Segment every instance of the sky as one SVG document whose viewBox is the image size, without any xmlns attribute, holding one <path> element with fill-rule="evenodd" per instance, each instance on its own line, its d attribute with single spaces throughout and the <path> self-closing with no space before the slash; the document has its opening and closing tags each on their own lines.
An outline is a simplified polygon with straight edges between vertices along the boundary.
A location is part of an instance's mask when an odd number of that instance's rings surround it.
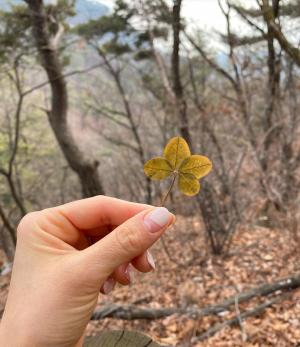
<svg viewBox="0 0 300 347">
<path fill-rule="evenodd" d="M 183 0 L 183 9 L 182 14 L 189 22 L 194 24 L 203 29 L 209 32 L 212 31 L 225 32 L 226 25 L 224 17 L 218 5 L 218 0 Z M 114 0 L 93 0 L 95 1 L 99 1 L 109 7 L 113 7 Z M 239 0 L 240 3 L 249 5 L 257 3 L 253 0 Z M 238 28 L 241 24 L 237 18 L 233 18 L 233 25 Z"/>
<path fill-rule="evenodd" d="M 211 49 L 224 50 L 224 44 L 221 42 L 219 33 L 226 33 L 226 20 L 218 4 L 218 0 L 183 0 L 182 16 L 185 18 L 188 23 L 188 31 L 193 32 L 196 28 L 209 34 L 206 36 L 206 42 Z M 245 34 L 249 33 L 249 28 L 237 15 L 233 13 L 232 18 L 232 24 L 233 32 L 243 33 Z M 237 2 L 245 6 L 255 7 L 257 1 L 253 0 L 234 0 Z M 111 8 L 114 6 L 114 0 L 89 0 L 92 1 L 98 1 L 106 5 Z M 172 4 L 173 0 L 167 0 Z M 222 4 L 225 0 L 221 0 Z M 209 38 L 209 42 L 207 42 L 208 36 Z"/>
</svg>

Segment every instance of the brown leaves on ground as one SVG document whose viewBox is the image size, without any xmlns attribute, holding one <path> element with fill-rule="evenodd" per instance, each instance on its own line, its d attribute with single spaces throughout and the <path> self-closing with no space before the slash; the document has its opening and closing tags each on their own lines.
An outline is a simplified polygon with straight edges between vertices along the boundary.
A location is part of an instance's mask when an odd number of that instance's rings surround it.
<svg viewBox="0 0 300 347">
<path fill-rule="evenodd" d="M 226 298 L 235 294 L 239 291 L 244 291 L 267 282 L 273 282 L 300 272 L 300 253 L 295 251 L 296 247 L 287 231 L 281 230 L 272 230 L 255 226 L 250 226 L 240 231 L 233 240 L 232 248 L 228 257 L 214 257 L 204 251 L 207 247 L 200 222 L 197 218 L 178 217 L 175 227 L 166 235 L 165 241 L 173 258 L 183 267 L 168 259 L 159 242 L 152 251 L 157 261 L 157 268 L 155 272 L 145 275 L 138 275 L 136 280 L 132 287 L 119 287 L 108 297 L 100 297 L 101 304 L 113 302 L 129 304 L 133 303 L 146 307 L 196 306 L 203 307 L 221 302 Z M 99 322 L 93 322 L 89 324 L 88 333 L 93 334 L 102 329 L 133 329 L 141 331 L 165 345 L 188 347 L 230 347 L 234 346 L 259 347 L 271 346 L 282 347 L 295 347 L 300 340 L 300 290 L 295 290 L 291 295 L 281 302 L 267 309 L 261 316 L 248 318 L 243 323 L 244 329 L 247 336 L 247 341 L 243 342 L 240 326 L 228 327 L 222 330 L 214 336 L 203 342 L 197 341 L 197 337 L 215 324 L 229 319 L 235 315 L 235 310 L 218 315 L 210 316 L 195 320 L 176 315 L 153 321 L 140 320 L 134 321 L 124 321 L 107 318 Z M 268 298 L 257 298 L 247 303 L 240 304 L 240 312 L 264 302 Z"/>
<path fill-rule="evenodd" d="M 155 272 L 146 275 L 140 274 L 136 276 L 135 283 L 129 287 L 118 286 L 110 296 L 100 296 L 98 304 L 121 303 L 157 308 L 164 307 L 194 306 L 203 307 L 221 302 L 228 297 L 257 286 L 267 282 L 273 282 L 300 272 L 300 256 L 299 249 L 286 230 L 272 230 L 256 226 L 245 227 L 235 236 L 230 253 L 227 257 L 216 257 L 206 253 L 207 246 L 200 221 L 194 217 L 182 217 L 178 216 L 175 227 L 164 237 L 170 253 L 176 262 L 169 260 L 163 250 L 159 242 L 152 251 L 156 259 L 157 268 Z M 90 323 L 87 330 L 88 334 L 94 334 L 105 329 L 120 329 L 139 330 L 149 335 L 155 340 L 165 345 L 185 347 L 245 347 L 296 347 L 300 340 L 300 289 L 291 292 L 282 302 L 270 307 L 262 315 L 248 318 L 242 323 L 248 341 L 243 342 L 240 326 L 226 327 L 214 336 L 200 343 L 196 338 L 215 324 L 229 319 L 235 315 L 235 310 L 194 320 L 183 316 L 174 315 L 159 320 L 149 321 L 143 320 L 125 321 L 108 318 L 100 321 Z M 3 307 L 7 293 L 7 284 L 10 276 L 0 276 L 0 302 Z M 242 312 L 266 301 L 268 298 L 256 298 L 247 303 L 240 304 L 238 309 Z"/>
</svg>

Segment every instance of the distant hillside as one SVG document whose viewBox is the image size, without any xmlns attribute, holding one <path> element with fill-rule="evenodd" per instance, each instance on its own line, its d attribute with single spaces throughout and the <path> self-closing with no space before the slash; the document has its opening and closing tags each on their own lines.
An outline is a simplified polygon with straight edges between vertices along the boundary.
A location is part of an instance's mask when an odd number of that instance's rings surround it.
<svg viewBox="0 0 300 347">
<path fill-rule="evenodd" d="M 95 19 L 101 17 L 109 12 L 109 8 L 105 5 L 100 2 L 93 0 L 76 0 L 75 8 L 76 10 L 76 15 L 67 21 L 72 25 L 74 25 L 86 22 L 91 19 Z M 20 0 L 0 0 L 0 9 L 4 10 L 8 10 L 10 7 L 10 5 L 24 4 L 24 1 Z M 55 0 L 44 0 L 45 4 L 55 3 Z"/>
<path fill-rule="evenodd" d="M 76 11 L 76 16 L 72 17 L 69 22 L 73 25 L 84 23 L 91 19 L 95 19 L 100 17 L 108 13 L 109 12 L 109 8 L 105 5 L 100 3 L 93 0 L 77 0 L 75 5 Z"/>
</svg>

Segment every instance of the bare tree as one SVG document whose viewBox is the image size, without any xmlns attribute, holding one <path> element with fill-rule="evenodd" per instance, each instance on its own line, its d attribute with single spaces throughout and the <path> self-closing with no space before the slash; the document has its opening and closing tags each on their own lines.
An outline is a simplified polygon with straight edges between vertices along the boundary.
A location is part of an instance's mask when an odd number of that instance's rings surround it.
<svg viewBox="0 0 300 347">
<path fill-rule="evenodd" d="M 111 61 L 108 58 L 103 50 L 98 46 L 94 46 L 99 55 L 103 60 L 107 69 L 107 70 L 114 81 L 123 104 L 124 110 L 123 116 L 125 116 L 128 121 L 128 125 L 119 122 L 118 126 L 119 125 L 128 129 L 132 134 L 136 145 L 132 147 L 128 141 L 124 142 L 123 145 L 134 151 L 138 156 L 142 168 L 147 159 L 146 158 L 145 152 L 141 137 L 136 120 L 135 119 L 131 104 L 129 98 L 123 85 L 122 80 L 121 74 L 122 68 L 115 67 Z M 152 185 L 151 181 L 147 176 L 146 181 L 146 202 L 150 204 L 152 200 Z M 101 115 L 107 116 L 114 119 L 115 123 L 117 118 L 113 118 L 113 115 L 120 114 L 122 115 L 122 112 L 115 110 L 102 109 L 98 109 Z M 106 137 L 109 141 L 118 145 L 122 145 L 121 141 L 115 138 L 110 137 Z"/>
<path fill-rule="evenodd" d="M 180 38 L 182 29 L 181 14 L 182 4 L 182 0 L 174 0 L 173 4 L 172 15 L 173 48 L 172 53 L 172 70 L 173 90 L 175 97 L 175 111 L 178 115 L 180 127 L 180 131 L 182 135 L 192 147 L 192 141 L 190 132 L 188 119 L 187 112 L 187 103 L 185 98 L 181 79 L 180 62 Z"/>
<path fill-rule="evenodd" d="M 18 100 L 14 116 L 14 121 L 13 134 L 11 134 L 10 145 L 10 153 L 7 168 L 3 167 L 0 167 L 0 174 L 4 176 L 8 184 L 10 191 L 15 203 L 19 210 L 21 216 L 24 216 L 26 214 L 26 210 L 22 196 L 18 190 L 14 178 L 14 169 L 15 161 L 17 156 L 20 134 L 20 127 L 21 115 L 24 98 L 26 94 L 22 90 L 22 86 L 19 73 L 18 59 L 14 62 L 14 66 L 11 72 L 7 70 L 7 74 L 12 82 L 14 84 Z"/>
<path fill-rule="evenodd" d="M 165 94 L 169 103 L 173 118 L 169 118 L 172 122 L 172 124 L 176 124 L 180 133 L 189 143 L 192 148 L 196 148 L 200 143 L 207 153 L 207 146 L 204 145 L 204 139 L 203 132 L 199 137 L 196 132 L 191 130 L 190 119 L 192 119 L 191 113 L 195 111 L 188 102 L 188 97 L 186 89 L 182 80 L 182 67 L 186 64 L 186 60 L 183 54 L 181 36 L 184 32 L 184 25 L 181 17 L 182 1 L 174 1 L 170 9 L 165 1 L 151 2 L 148 8 L 143 2 L 142 11 L 148 20 L 147 26 L 150 49 L 160 75 Z M 215 253 L 220 253 L 229 237 L 238 224 L 240 214 L 238 210 L 234 191 L 237 187 L 235 185 L 241 165 L 237 165 L 237 172 L 231 176 L 236 178 L 231 182 L 224 165 L 223 151 L 216 134 L 213 129 L 209 124 L 209 117 L 205 116 L 204 107 L 200 104 L 198 95 L 194 95 L 193 100 L 196 100 L 196 108 L 200 116 L 198 120 L 201 124 L 200 128 L 205 130 L 210 138 L 210 143 L 215 149 L 222 165 L 222 169 L 218 176 L 222 183 L 222 191 L 224 195 L 221 198 L 210 182 L 204 182 L 202 186 L 201 196 L 197 198 L 210 242 L 212 248 Z M 157 18 L 160 18 L 160 12 L 156 13 L 155 3 L 158 8 L 162 7 L 165 22 L 168 23 L 172 34 L 172 48 L 170 64 L 167 63 L 161 53 L 155 46 L 155 41 L 157 33 L 162 30 L 157 23 Z M 192 85 L 194 79 L 193 70 L 190 76 Z M 236 89 L 241 88 L 234 80 Z M 195 136 L 202 139 L 200 141 L 195 141 Z M 174 127 L 172 132 L 176 131 L 176 127 Z M 245 157 L 242 156 L 241 163 Z M 154 17 L 153 21 L 150 17 Z M 223 201 L 227 201 L 226 205 Z M 230 197 L 229 202 L 227 197 Z"/>
<path fill-rule="evenodd" d="M 279 22 L 278 21 L 278 17 L 280 6 L 280 1 L 272 1 L 272 5 L 270 5 L 269 0 L 262 0 L 257 2 L 261 8 L 261 13 L 267 25 L 269 33 L 271 33 L 272 37 L 276 38 L 279 43 L 284 51 L 293 59 L 298 66 L 300 66 L 300 50 L 291 43 L 283 32 Z M 300 12 L 294 12 L 296 4 L 286 4 L 285 7 L 286 11 L 284 12 L 291 15 L 296 15 Z"/>
<path fill-rule="evenodd" d="M 48 77 L 51 89 L 52 97 L 51 109 L 47 112 L 50 124 L 61 149 L 67 161 L 72 169 L 78 176 L 81 184 L 83 196 L 87 197 L 104 193 L 104 191 L 98 170 L 99 162 L 96 160 L 92 160 L 82 153 L 77 144 L 70 130 L 68 123 L 68 94 L 66 82 L 62 69 L 62 64 L 60 60 L 58 46 L 60 39 L 63 34 L 63 25 L 58 22 L 55 23 L 57 28 L 54 34 L 50 34 L 49 23 L 44 6 L 43 1 L 39 0 L 26 0 L 30 11 L 34 38 L 41 58 L 42 64 Z"/>
</svg>

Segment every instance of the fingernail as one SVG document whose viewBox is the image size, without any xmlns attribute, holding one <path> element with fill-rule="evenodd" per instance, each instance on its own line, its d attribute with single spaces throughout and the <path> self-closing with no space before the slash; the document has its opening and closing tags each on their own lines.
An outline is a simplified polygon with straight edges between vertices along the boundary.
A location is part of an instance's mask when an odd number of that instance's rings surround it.
<svg viewBox="0 0 300 347">
<path fill-rule="evenodd" d="M 116 282 L 113 278 L 110 278 L 106 280 L 103 285 L 103 293 L 107 295 L 108 294 L 114 289 Z"/>
<path fill-rule="evenodd" d="M 156 267 L 154 258 L 152 254 L 148 251 L 147 252 L 147 258 L 149 265 L 152 267 L 153 271 Z"/>
<path fill-rule="evenodd" d="M 129 263 L 125 271 L 125 274 L 129 281 L 129 283 L 133 283 L 135 277 L 134 273 L 134 269 L 132 265 L 132 264 Z"/>
<path fill-rule="evenodd" d="M 145 224 L 149 231 L 152 233 L 158 232 L 160 230 L 164 227 L 168 225 L 170 218 L 171 215 L 169 211 L 164 207 L 158 207 L 145 216 L 144 221 Z"/>
</svg>

